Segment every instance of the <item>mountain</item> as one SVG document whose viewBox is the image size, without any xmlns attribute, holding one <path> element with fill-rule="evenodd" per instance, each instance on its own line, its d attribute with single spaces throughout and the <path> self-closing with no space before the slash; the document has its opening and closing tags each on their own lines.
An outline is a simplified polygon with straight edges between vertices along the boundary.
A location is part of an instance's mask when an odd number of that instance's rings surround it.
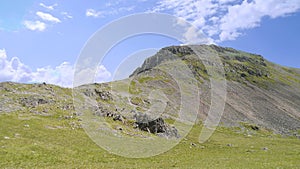
<svg viewBox="0 0 300 169">
<path fill-rule="evenodd" d="M 134 119 L 132 112 L 148 112 L 148 115 L 158 117 L 160 113 L 164 119 L 175 120 L 182 104 L 182 92 L 188 92 L 179 90 L 183 87 L 178 83 L 193 83 L 188 90 L 194 90 L 191 92 L 199 92 L 199 100 L 194 97 L 188 97 L 185 99 L 195 99 L 186 101 L 189 106 L 195 105 L 199 105 L 199 109 L 194 107 L 190 111 L 199 111 L 197 115 L 198 120 L 204 121 L 207 117 L 208 112 L 211 104 L 211 89 L 210 76 L 207 70 L 208 65 L 214 67 L 213 61 L 209 61 L 205 67 L 201 59 L 194 51 L 196 49 L 200 50 L 207 55 L 215 55 L 220 58 L 223 67 L 227 93 L 225 108 L 220 124 L 226 126 L 238 126 L 242 123 L 248 123 L 271 130 L 280 134 L 290 134 L 300 129 L 300 69 L 289 68 L 277 65 L 266 60 L 262 56 L 248 53 L 229 48 L 220 47 L 215 45 L 201 45 L 192 47 L 186 46 L 174 46 L 163 48 L 155 55 L 146 59 L 142 66 L 136 69 L 128 79 L 104 84 L 91 84 L 85 85 L 75 88 L 74 93 L 78 91 L 86 98 L 96 101 L 94 111 L 99 115 L 109 112 L 113 115 L 120 115 L 127 119 Z M 75 109 L 72 103 L 72 90 L 46 84 L 31 84 L 1 83 L 1 98 L 0 113 L 17 112 L 27 110 L 36 114 L 49 115 L 57 113 L 52 111 L 55 107 L 61 111 L 69 111 L 75 113 Z M 195 102 L 197 99 L 199 103 Z"/>
<path fill-rule="evenodd" d="M 259 128 L 267 129 L 279 134 L 295 134 L 300 128 L 300 78 L 299 69 L 288 68 L 277 65 L 266 60 L 261 56 L 240 51 L 230 48 L 225 48 L 214 45 L 202 45 L 198 46 L 174 46 L 163 48 L 155 55 L 146 59 L 142 66 L 136 69 L 130 77 L 130 78 L 120 81 L 103 84 L 87 85 L 79 87 L 80 91 L 95 100 L 102 113 L 108 112 L 121 115 L 128 119 L 133 119 L 132 112 L 147 112 L 154 119 L 160 115 L 165 119 L 170 120 L 183 120 L 178 117 L 181 108 L 184 107 L 183 114 L 189 114 L 189 116 L 196 116 L 201 121 L 205 121 L 212 102 L 212 88 L 211 79 L 208 70 L 218 66 L 221 62 L 224 72 L 224 81 L 226 78 L 226 85 L 224 88 L 227 92 L 224 112 L 221 119 L 220 124 L 224 126 L 239 126 L 244 123 L 252 124 Z M 109 91 L 109 99 L 101 99 L 101 92 Z M 220 63 L 216 63 L 216 61 L 208 60 L 214 56 L 220 57 Z M 194 93 L 195 96 L 187 97 L 183 97 Z M 202 60 L 200 55 L 207 55 Z M 195 118 L 187 120 L 193 122 Z M 199 97 L 195 97 L 199 91 Z M 183 85 L 187 88 L 183 90 Z M 197 54 L 194 51 L 199 50 Z M 207 61 L 206 65 L 202 64 Z M 199 114 L 195 114 L 196 110 Z"/>
<path fill-rule="evenodd" d="M 221 123 L 227 126 L 238 125 L 239 122 L 246 122 L 270 129 L 278 133 L 288 133 L 294 130 L 299 130 L 300 125 L 299 121 L 300 113 L 300 78 L 299 69 L 286 68 L 272 63 L 266 60 L 261 55 L 252 54 L 228 48 L 219 47 L 214 45 L 207 46 L 203 45 L 194 48 L 204 51 L 203 53 L 212 53 L 220 58 L 224 68 L 224 73 L 227 80 L 227 96 L 224 114 L 222 118 Z M 186 65 L 191 69 L 194 76 L 198 81 L 201 89 L 200 99 L 201 105 L 199 111 L 199 118 L 205 120 L 210 103 L 209 94 L 209 77 L 204 66 L 190 47 L 186 46 L 174 46 L 162 49 L 154 56 L 147 59 L 141 67 L 137 69 L 131 76 L 133 79 L 137 79 L 136 83 L 141 79 L 149 77 L 157 77 L 155 68 L 169 61 L 173 65 L 176 60 L 183 60 Z M 135 84 L 139 87 L 144 85 Z M 154 86 L 157 84 L 150 84 Z"/>
<path fill-rule="evenodd" d="M 259 135 L 260 132 L 300 137 L 300 70 L 281 66 L 270 62 L 259 55 L 214 45 L 199 45 L 195 46 L 172 46 L 163 48 L 154 55 L 150 57 L 126 79 L 102 84 L 87 84 L 70 89 L 48 84 L 22 84 L 10 82 L 0 83 L 0 124 L 1 130 L 0 137 L 5 138 L 0 142 L 5 147 L 5 140 L 21 138 L 21 135 L 26 135 L 26 142 L 32 142 L 36 139 L 43 144 L 42 137 L 52 140 L 56 137 L 62 141 L 67 140 L 71 141 L 78 135 L 83 137 L 82 128 L 92 139 L 96 131 L 102 131 L 118 137 L 147 138 L 144 144 L 154 142 L 151 138 L 157 137 L 172 140 L 181 139 L 187 136 L 189 130 L 195 125 L 199 133 L 198 124 L 205 125 L 207 121 L 223 127 L 225 131 L 230 130 L 229 137 L 237 137 L 230 132 L 246 134 L 245 136 Z M 43 147 L 42 152 L 49 153 L 44 146 L 39 146 Z M 20 159 L 16 155 L 10 155 L 14 158 Z M 266 134 L 270 136 L 273 140 L 273 134 Z M 32 152 L 36 148 L 29 147 Z M 31 130 L 31 134 L 25 131 Z M 114 143 L 108 141 L 108 145 Z M 84 143 L 79 143 L 84 147 Z M 60 134 L 66 137 L 62 138 Z"/>
</svg>

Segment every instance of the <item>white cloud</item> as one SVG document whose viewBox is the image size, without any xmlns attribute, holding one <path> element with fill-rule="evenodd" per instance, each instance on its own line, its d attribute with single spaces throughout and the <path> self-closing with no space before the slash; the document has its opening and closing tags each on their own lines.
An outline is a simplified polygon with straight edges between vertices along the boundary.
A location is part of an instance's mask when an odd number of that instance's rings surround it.
<svg viewBox="0 0 300 169">
<path fill-rule="evenodd" d="M 5 59 L 7 57 L 6 54 L 6 53 L 5 49 L 0 49 L 0 59 L 3 58 Z"/>
<path fill-rule="evenodd" d="M 55 67 L 54 68 L 50 66 L 39 68 L 33 72 L 28 66 L 24 64 L 16 57 L 14 57 L 10 60 L 8 60 L 5 49 L 0 50 L 0 82 L 7 81 L 11 81 L 25 83 L 40 82 L 38 83 L 45 82 L 51 84 L 55 84 L 60 86 L 69 87 L 73 87 L 74 70 L 74 66 L 67 62 L 63 62 L 63 63 Z M 95 82 L 102 82 L 106 81 L 110 78 L 111 74 L 106 69 L 103 65 L 100 65 L 96 73 Z M 95 73 L 93 72 L 87 72 L 90 73 Z"/>
<path fill-rule="evenodd" d="M 25 20 L 23 23 L 26 28 L 33 31 L 44 31 L 46 28 L 46 24 L 42 22 L 38 21 L 31 21 Z"/>
<path fill-rule="evenodd" d="M 201 30 L 206 34 L 212 37 L 213 36 L 216 41 L 220 41 L 233 40 L 243 34 L 242 31 L 247 29 L 251 29 L 259 26 L 263 17 L 268 17 L 273 19 L 279 17 L 283 17 L 296 12 L 300 9 L 300 0 L 251 0 L 253 1 L 245 0 L 222 0 L 218 1 L 212 0 L 184 0 L 186 1 L 178 0 L 160 0 L 157 4 L 157 6 L 152 9 L 152 12 L 170 12 L 176 16 L 181 17 L 185 19 L 190 22 Z"/>
<path fill-rule="evenodd" d="M 121 12 L 126 12 L 133 11 L 135 7 L 136 6 L 127 6 L 129 7 L 124 7 L 118 8 L 118 10 L 116 11 Z"/>
<path fill-rule="evenodd" d="M 65 19 L 72 19 L 74 17 L 72 16 L 67 12 L 61 12 L 61 15 L 63 15 Z"/>
<path fill-rule="evenodd" d="M 57 5 L 57 4 L 50 5 L 48 6 L 43 3 L 38 4 L 42 7 L 43 7 L 49 10 L 54 10 L 54 7 L 58 6 Z"/>
<path fill-rule="evenodd" d="M 86 12 L 86 16 L 91 17 L 96 17 L 94 18 L 102 17 L 102 12 L 101 11 L 97 11 L 93 9 L 87 9 Z"/>
<path fill-rule="evenodd" d="M 105 4 L 106 7 L 110 7 L 119 5 L 121 2 L 120 0 L 113 0 L 115 1 L 110 1 Z"/>
<path fill-rule="evenodd" d="M 57 18 L 48 13 L 46 13 L 38 11 L 37 13 L 36 11 L 36 15 L 40 17 L 42 19 L 46 21 L 57 23 L 58 23 L 62 22 Z"/>
<path fill-rule="evenodd" d="M 115 8 L 111 8 L 108 10 L 104 10 L 98 11 L 94 9 L 87 9 L 86 12 L 86 16 L 91 17 L 97 18 L 102 17 L 104 17 L 108 15 L 117 15 L 121 13 L 128 12 L 130 12 L 134 10 L 135 8 L 135 6 L 124 6 L 126 7 L 122 6 L 124 7 Z M 112 6 L 114 6 L 109 3 L 107 4 Z"/>
<path fill-rule="evenodd" d="M 16 57 L 14 57 L 10 60 L 8 60 L 6 55 L 6 51 L 3 49 L 4 50 L 0 50 L 0 81 L 16 81 L 18 82 L 23 81 L 27 81 L 31 80 L 30 75 L 30 71 L 29 67 L 20 62 L 20 60 Z"/>
<path fill-rule="evenodd" d="M 266 16 L 272 18 L 276 18 L 282 16 L 286 16 L 286 15 L 297 11 L 300 7 L 300 1 L 290 0 L 275 0 L 255 1 L 249 2 L 245 0 L 240 4 L 233 5 L 228 7 L 228 12 L 220 21 L 220 32 L 221 30 L 220 39 L 221 41 L 234 39 L 240 35 L 240 30 L 249 29 L 259 26 L 262 18 Z"/>
<path fill-rule="evenodd" d="M 50 66 L 39 68 L 34 72 L 32 72 L 32 81 L 35 82 L 45 82 L 47 83 L 54 84 L 62 86 L 70 87 L 72 86 L 73 72 L 73 67 L 70 63 L 66 62 L 64 62 L 54 68 L 53 68 Z"/>
<path fill-rule="evenodd" d="M 97 65 L 96 69 L 89 68 L 83 69 L 76 72 L 76 81 L 74 85 L 78 86 L 81 85 L 93 82 L 97 82 L 99 83 L 103 82 L 111 77 L 111 73 L 107 71 L 105 67 L 102 65 L 98 66 Z M 95 71 L 96 70 L 96 73 Z"/>
</svg>

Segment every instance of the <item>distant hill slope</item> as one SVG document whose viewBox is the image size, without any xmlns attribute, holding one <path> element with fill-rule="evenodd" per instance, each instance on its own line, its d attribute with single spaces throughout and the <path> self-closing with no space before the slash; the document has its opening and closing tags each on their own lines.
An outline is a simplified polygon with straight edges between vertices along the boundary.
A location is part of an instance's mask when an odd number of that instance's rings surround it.
<svg viewBox="0 0 300 169">
<path fill-rule="evenodd" d="M 182 84 L 192 85 L 196 85 L 198 92 L 191 89 L 191 93 L 199 92 L 199 99 L 184 100 L 191 106 L 185 112 L 194 111 L 193 105 L 199 105 L 196 109 L 200 111 L 197 115 L 198 119 L 202 121 L 206 119 L 211 102 L 210 97 L 210 77 L 205 66 L 198 58 L 190 47 L 186 46 L 174 46 L 161 49 L 157 54 L 147 59 L 142 66 L 134 71 L 130 78 L 119 81 L 101 84 L 89 84 L 78 87 L 74 89 L 75 103 L 75 108 L 73 102 L 72 90 L 46 84 L 32 84 L 0 83 L 0 114 L 5 113 L 16 112 L 21 114 L 25 111 L 38 115 L 47 116 L 54 116 L 58 113 L 64 118 L 71 118 L 77 115 L 79 119 L 82 114 L 81 109 L 77 106 L 86 106 L 84 100 L 93 103 L 91 109 L 93 115 L 98 116 L 110 116 L 115 119 L 117 117 L 126 127 L 122 127 L 128 133 L 136 133 L 135 129 L 131 129 L 132 120 L 136 118 L 137 113 L 142 113 L 147 112 L 157 117 L 162 113 L 162 117 L 168 125 L 172 125 L 178 118 L 178 112 L 180 109 L 182 95 L 187 93 L 181 93 L 179 82 L 174 79 L 175 74 L 183 80 Z M 248 53 L 229 48 L 225 48 L 213 45 L 201 45 L 195 47 L 204 52 L 208 51 L 218 55 L 222 61 L 227 81 L 227 96 L 225 110 L 220 124 L 226 126 L 238 126 L 245 123 L 250 124 L 258 128 L 263 128 L 268 129 L 280 134 L 291 134 L 298 135 L 297 131 L 300 130 L 300 76 L 299 69 L 289 68 L 280 66 L 265 60 L 262 56 Z M 187 76 L 182 72 L 181 68 L 182 63 L 188 67 L 193 76 Z M 172 75 L 168 73 L 167 69 L 174 70 Z M 111 130 L 117 130 L 113 126 Z M 209 65 L 215 66 L 213 62 Z"/>
<path fill-rule="evenodd" d="M 248 53 L 230 48 L 225 48 L 213 45 L 208 46 L 203 45 L 195 47 L 200 50 L 212 52 L 220 57 L 223 65 L 227 82 L 227 96 L 225 110 L 221 121 L 223 125 L 231 126 L 236 125 L 240 122 L 252 123 L 272 130 L 278 133 L 288 133 L 292 131 L 300 129 L 300 78 L 299 69 L 289 68 L 280 66 L 265 60 L 262 56 Z M 147 59 L 141 67 L 135 70 L 131 77 L 137 79 L 142 78 L 148 74 L 155 76 L 154 69 L 165 62 L 174 62 L 178 59 L 182 59 L 193 72 L 195 78 L 199 80 L 201 104 L 199 111 L 199 117 L 203 120 L 205 119 L 209 108 L 210 102 L 209 95 L 210 97 L 209 77 L 205 67 L 197 57 L 191 48 L 187 46 L 174 46 L 164 48 L 155 55 Z"/>
</svg>

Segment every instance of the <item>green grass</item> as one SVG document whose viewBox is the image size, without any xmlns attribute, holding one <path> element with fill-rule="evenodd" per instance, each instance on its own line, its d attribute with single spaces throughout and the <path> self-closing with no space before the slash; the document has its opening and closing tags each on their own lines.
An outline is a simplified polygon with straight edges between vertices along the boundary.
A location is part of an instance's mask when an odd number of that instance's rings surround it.
<svg viewBox="0 0 300 169">
<path fill-rule="evenodd" d="M 142 92 L 137 86 L 137 82 L 133 80 L 130 82 L 129 91 L 129 93 L 132 94 L 140 94 Z"/>
<path fill-rule="evenodd" d="M 132 97 L 130 101 L 131 101 L 132 104 L 137 105 L 144 105 L 143 100 L 139 97 Z"/>
<path fill-rule="evenodd" d="M 17 113 L 7 114 L 0 115 L 0 168 L 300 168 L 300 140 L 292 137 L 284 138 L 262 130 L 256 134 L 249 136 L 239 128 L 229 128 L 219 127 L 207 143 L 201 144 L 197 142 L 201 125 L 195 125 L 190 134 L 171 150 L 160 155 L 149 158 L 137 159 L 130 159 L 111 154 L 97 146 L 86 134 L 83 129 L 77 128 L 72 128 L 71 122 L 77 123 L 77 119 L 65 119 L 60 116 L 64 114 L 48 117 L 44 117 L 22 112 Z M 26 116 L 30 118 L 20 118 L 21 115 Z M 265 146 L 269 150 L 262 150 Z M 247 129 L 251 130 L 249 124 Z M 195 142 L 195 146 L 190 144 Z"/>
</svg>

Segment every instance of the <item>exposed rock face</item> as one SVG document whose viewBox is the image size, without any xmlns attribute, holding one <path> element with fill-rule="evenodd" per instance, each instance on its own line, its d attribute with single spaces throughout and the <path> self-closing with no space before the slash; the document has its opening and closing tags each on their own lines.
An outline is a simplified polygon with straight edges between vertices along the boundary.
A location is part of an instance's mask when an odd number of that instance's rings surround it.
<svg viewBox="0 0 300 169">
<path fill-rule="evenodd" d="M 51 101 L 46 100 L 42 98 L 32 97 L 28 97 L 26 98 L 22 98 L 20 99 L 20 103 L 25 107 L 35 107 L 42 104 L 46 104 L 50 102 Z"/>
<path fill-rule="evenodd" d="M 230 48 L 225 48 L 214 45 L 210 45 L 209 48 L 216 51 L 223 62 L 225 74 L 229 79 L 234 80 L 237 78 L 250 76 L 265 77 L 270 77 L 270 72 L 266 69 L 267 65 L 265 61 L 262 56 L 253 54 L 244 53 L 240 51 Z M 204 66 L 196 55 L 190 47 L 186 46 L 172 46 L 170 47 L 162 48 L 158 53 L 151 57 L 146 59 L 142 66 L 136 69 L 131 76 L 133 76 L 149 70 L 167 61 L 179 59 L 184 60 L 187 66 L 191 69 L 195 76 L 199 76 L 202 74 L 198 72 L 200 71 L 204 74 L 208 74 Z M 214 63 L 209 61 L 208 64 L 214 67 Z M 201 48 L 201 45 L 198 47 Z"/>
<path fill-rule="evenodd" d="M 180 56 L 194 54 L 194 52 L 190 48 L 186 46 L 180 47 L 175 46 L 171 46 L 171 47 L 162 48 L 158 53 L 153 56 L 146 59 L 142 66 L 138 68 L 133 72 L 131 76 L 133 76 L 143 72 L 149 70 L 162 63 L 166 61 L 177 60 L 175 59 L 180 59 Z"/>
<path fill-rule="evenodd" d="M 160 117 L 156 119 L 152 120 L 151 119 L 150 117 L 145 114 L 140 113 L 135 115 L 137 127 L 141 130 L 150 132 L 151 133 L 158 134 L 158 136 L 161 136 L 169 138 L 172 137 L 178 138 L 180 137 L 178 132 L 177 129 L 166 124 L 164 120 Z"/>
<path fill-rule="evenodd" d="M 83 91 L 84 95 L 88 96 L 89 97 L 97 97 L 101 99 L 102 100 L 109 101 L 107 100 L 112 100 L 112 96 L 110 92 L 109 91 L 105 91 L 97 89 L 91 89 L 87 88 L 89 89 L 85 89 L 85 91 Z"/>
</svg>

